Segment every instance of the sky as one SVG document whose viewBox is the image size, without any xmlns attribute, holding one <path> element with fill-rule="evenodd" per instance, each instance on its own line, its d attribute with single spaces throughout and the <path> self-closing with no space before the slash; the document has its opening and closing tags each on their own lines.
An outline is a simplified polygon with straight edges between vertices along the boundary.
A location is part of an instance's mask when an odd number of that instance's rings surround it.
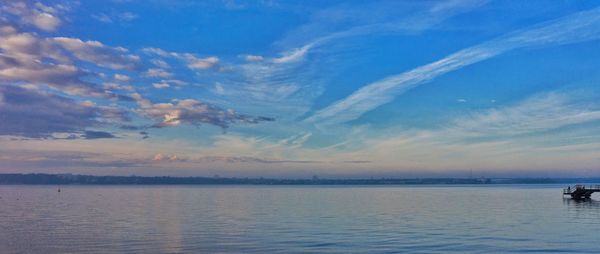
<svg viewBox="0 0 600 254">
<path fill-rule="evenodd" d="M 154 0 L 42 1 L 0 0 L 0 173 L 64 173 L 106 175 L 147 175 L 302 178 L 315 176 L 332 178 L 411 177 L 600 177 L 600 1 L 500 1 L 472 0 L 426 1 L 328 1 Z"/>
</svg>

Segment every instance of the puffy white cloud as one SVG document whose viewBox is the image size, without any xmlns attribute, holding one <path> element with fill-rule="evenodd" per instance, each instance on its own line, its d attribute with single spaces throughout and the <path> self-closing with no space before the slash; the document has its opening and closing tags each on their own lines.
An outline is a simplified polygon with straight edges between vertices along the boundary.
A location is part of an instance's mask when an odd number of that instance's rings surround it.
<svg viewBox="0 0 600 254">
<path fill-rule="evenodd" d="M 119 96 L 103 89 L 100 85 L 90 82 L 88 77 L 100 77 L 100 74 L 79 68 L 76 64 L 77 60 L 87 61 L 100 66 L 131 69 L 136 67 L 140 60 L 135 56 L 128 54 L 125 49 L 108 47 L 98 42 L 89 41 L 85 42 L 78 39 L 60 37 L 56 38 L 43 38 L 33 33 L 20 32 L 12 25 L 5 24 L 0 26 L 0 49 L 2 53 L 0 57 L 0 81 L 21 82 L 37 85 L 46 85 L 70 94 L 108 98 L 120 98 Z"/>
<path fill-rule="evenodd" d="M 51 14 L 47 13 L 40 13 L 33 16 L 31 22 L 37 27 L 43 30 L 48 31 L 54 31 L 60 24 L 61 23 L 59 19 Z"/>
<path fill-rule="evenodd" d="M 22 23 L 32 25 L 41 30 L 46 31 L 54 31 L 61 25 L 62 21 L 56 16 L 65 11 L 65 10 L 69 8 L 63 5 L 48 6 L 38 2 L 32 5 L 28 5 L 25 1 L 20 1 L 16 0 L 14 1 L 3 2 L 3 5 L 0 10 L 18 17 Z"/>
</svg>

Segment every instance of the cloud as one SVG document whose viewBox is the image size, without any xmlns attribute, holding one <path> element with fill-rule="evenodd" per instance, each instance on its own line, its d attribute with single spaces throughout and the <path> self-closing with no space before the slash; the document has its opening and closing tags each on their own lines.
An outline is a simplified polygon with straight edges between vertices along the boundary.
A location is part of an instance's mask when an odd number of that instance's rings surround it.
<svg viewBox="0 0 600 254">
<path fill-rule="evenodd" d="M 47 13 L 41 13 L 34 15 L 31 19 L 31 23 L 35 25 L 37 27 L 43 30 L 48 31 L 53 31 L 61 24 L 60 19 L 57 18 L 51 14 Z"/>
<path fill-rule="evenodd" d="M 152 162 L 180 162 L 203 163 L 255 163 L 268 164 L 291 163 L 296 163 L 300 164 L 311 163 L 321 163 L 320 161 L 302 160 L 292 160 L 272 159 L 262 158 L 247 156 L 203 156 L 191 158 L 182 158 L 174 154 L 168 154 L 158 153 L 152 157 Z"/>
<path fill-rule="evenodd" d="M 15 136 L 29 138 L 53 138 L 55 134 L 59 134 L 74 135 L 71 137 L 96 138 L 108 138 L 109 136 L 100 132 L 94 131 L 85 131 L 90 127 L 99 127 L 109 124 L 127 121 L 128 118 L 125 112 L 117 108 L 106 106 L 98 106 L 90 102 L 79 103 L 71 99 L 41 91 L 9 85 L 2 85 L 0 88 L 0 98 L 3 98 L 0 105 L 0 135 Z"/>
<path fill-rule="evenodd" d="M 159 162 L 172 162 L 185 161 L 185 159 L 181 158 L 180 158 L 176 155 L 170 155 L 159 153 L 152 158 L 152 161 Z"/>
<path fill-rule="evenodd" d="M 172 79 L 174 80 L 162 80 L 159 82 L 153 83 L 152 86 L 157 89 L 161 89 L 168 88 L 172 86 L 174 86 L 177 88 L 179 88 L 187 84 L 187 82 L 182 81 Z"/>
<path fill-rule="evenodd" d="M 62 24 L 62 21 L 56 16 L 69 9 L 64 5 L 47 6 L 39 2 L 29 5 L 24 1 L 14 0 L 16 1 L 3 1 L 3 5 L 0 9 L 2 11 L 14 15 L 23 23 L 31 25 L 41 30 L 49 32 L 54 31 Z"/>
<path fill-rule="evenodd" d="M 272 59 L 272 62 L 277 63 L 288 63 L 297 61 L 303 58 L 308 52 L 310 48 L 314 47 L 318 43 L 314 42 L 306 45 L 300 48 L 296 48 L 290 51 L 283 53 L 283 55 L 279 57 Z"/>
<path fill-rule="evenodd" d="M 600 39 L 600 8 L 590 10 L 577 13 L 523 30 L 517 31 L 495 39 L 457 52 L 437 61 L 394 76 L 390 76 L 365 86 L 345 98 L 334 103 L 325 108 L 320 110 L 306 120 L 307 122 L 332 124 L 345 122 L 356 119 L 363 114 L 391 101 L 397 96 L 411 89 L 421 85 L 441 75 L 461 68 L 496 56 L 513 49 L 538 46 L 551 46 Z"/>
<path fill-rule="evenodd" d="M 470 10 L 479 6 L 486 1 L 469 1 L 453 2 L 451 6 L 436 12 L 428 10 L 432 4 L 437 6 L 438 2 L 413 3 L 405 2 L 367 3 L 363 4 L 349 3 L 340 4 L 327 9 L 319 9 L 310 19 L 308 23 L 297 29 L 287 32 L 283 39 L 274 43 L 277 47 L 286 49 L 274 57 L 255 57 L 251 55 L 244 55 L 246 63 L 233 67 L 235 74 L 225 81 L 221 80 L 212 92 L 223 98 L 223 103 L 235 101 L 234 106 L 241 106 L 256 113 L 266 108 L 282 118 L 295 119 L 306 117 L 314 102 L 323 92 L 330 78 L 338 74 L 341 69 L 337 68 L 339 50 L 352 40 L 343 40 L 346 38 L 388 32 L 412 33 L 426 29 L 453 15 Z M 318 50 L 308 62 L 302 61 L 318 47 Z M 262 59 L 261 61 L 248 61 Z"/>
<path fill-rule="evenodd" d="M 214 87 L 214 93 L 215 93 L 219 95 L 224 95 L 226 91 L 225 90 L 222 84 L 218 82 L 217 82 Z"/>
<path fill-rule="evenodd" d="M 244 59 L 249 62 L 256 62 L 264 60 L 264 57 L 259 55 L 248 55 L 244 56 Z"/>
<path fill-rule="evenodd" d="M 273 118 L 258 116 L 251 116 L 238 113 L 232 110 L 226 110 L 219 107 L 192 99 L 178 100 L 174 100 L 170 103 L 162 103 L 152 104 L 149 100 L 142 98 L 138 93 L 133 96 L 136 99 L 140 108 L 136 111 L 141 115 L 161 121 L 150 127 L 159 128 L 177 126 L 183 124 L 193 125 L 208 124 L 218 126 L 224 129 L 228 128 L 232 124 L 254 124 L 267 121 L 274 121 Z"/>
<path fill-rule="evenodd" d="M 124 82 L 128 82 L 132 79 L 129 76 L 121 74 L 114 74 L 114 79 L 118 81 Z"/>
<path fill-rule="evenodd" d="M 109 168 L 138 167 L 148 164 L 144 160 L 114 158 L 110 155 L 91 152 L 52 150 L 51 151 L 30 149 L 11 149 L 9 150 L 0 150 L 0 159 L 2 166 L 1 168 L 14 170 L 14 168 L 25 169 L 35 169 L 38 173 L 40 169 L 46 170 L 59 167 L 62 171 L 65 168 L 80 168 L 84 167 L 95 168 Z"/>
<path fill-rule="evenodd" d="M 550 92 L 533 95 L 532 96 L 516 104 L 496 109 L 491 109 L 481 113 L 472 114 L 468 117 L 459 118 L 452 123 L 452 130 L 462 132 L 465 137 L 475 137 L 490 136 L 494 137 L 518 135 L 532 133 L 540 133 L 547 130 L 557 129 L 566 126 L 600 120 L 600 108 L 592 103 L 584 101 L 585 96 L 573 96 L 574 92 L 568 93 Z"/>
<path fill-rule="evenodd" d="M 89 81 L 91 77 L 100 77 L 101 74 L 79 68 L 74 64 L 75 60 L 91 61 L 91 63 L 114 68 L 134 68 L 138 62 L 135 56 L 127 54 L 125 49 L 108 47 L 97 42 L 90 41 L 84 42 L 77 39 L 60 37 L 56 38 L 43 38 L 33 33 L 19 32 L 14 26 L 7 24 L 0 24 L 0 49 L 2 53 L 0 57 L 0 81 L 17 82 L 22 82 L 40 86 L 48 86 L 69 94 L 116 99 L 126 99 L 126 98 L 105 90 L 99 85 Z"/>
<path fill-rule="evenodd" d="M 109 132 L 99 131 L 84 131 L 83 135 L 83 138 L 88 139 L 99 139 L 114 138 L 118 138 Z"/>
<path fill-rule="evenodd" d="M 129 53 L 127 49 L 120 47 L 109 47 L 97 41 L 84 41 L 74 38 L 56 37 L 52 39 L 59 45 L 66 49 L 76 57 L 81 60 L 93 63 L 100 66 L 115 69 L 135 70 L 139 68 L 141 63 L 140 57 Z"/>
<path fill-rule="evenodd" d="M 478 168 L 484 171 L 501 172 L 502 169 L 529 169 L 515 174 L 526 172 L 531 174 L 540 169 L 579 169 L 597 165 L 598 150 L 600 146 L 600 138 L 597 134 L 599 129 L 596 123 L 600 122 L 600 106 L 597 95 L 584 94 L 580 91 L 575 92 L 553 91 L 536 94 L 511 104 L 484 110 L 479 110 L 452 120 L 438 128 L 389 130 L 381 131 L 381 135 L 362 137 L 354 135 L 347 140 L 361 143 L 358 150 L 344 150 L 330 151 L 331 157 L 351 159 L 358 156 L 372 161 L 382 168 L 393 170 L 413 170 L 418 169 L 454 171 L 458 169 Z"/>
<path fill-rule="evenodd" d="M 210 56 L 205 58 L 198 57 L 194 54 L 190 53 L 185 53 L 169 52 L 159 48 L 144 48 L 143 51 L 147 54 L 154 55 L 162 57 L 170 58 L 174 58 L 184 62 L 189 69 L 194 70 L 204 70 L 217 67 L 220 63 L 220 59 L 214 56 Z M 156 62 L 159 64 L 165 63 L 164 62 Z"/>
<path fill-rule="evenodd" d="M 296 62 L 303 59 L 312 49 L 346 38 L 384 32 L 415 32 L 424 30 L 450 17 L 478 7 L 489 1 L 483 0 L 460 0 L 458 1 L 448 1 L 431 4 L 423 9 L 421 4 L 398 2 L 390 2 L 384 5 L 371 3 L 352 5 L 345 4 L 337 5 L 332 8 L 322 9 L 314 14 L 310 22 L 302 26 L 282 40 L 277 44 L 287 44 L 291 42 L 297 45 L 297 41 L 305 41 L 305 38 L 313 38 L 302 45 L 282 53 L 280 57 L 273 58 L 271 62 L 282 64 Z M 403 11 L 406 15 L 399 15 L 399 11 Z"/>
<path fill-rule="evenodd" d="M 102 87 L 106 90 L 112 90 L 110 91 L 119 90 L 123 91 L 134 92 L 135 91 L 134 87 L 129 85 L 122 85 L 117 83 L 107 82 L 108 83 L 103 83 Z"/>
<path fill-rule="evenodd" d="M 120 13 L 115 13 L 111 14 L 101 13 L 93 15 L 92 14 L 92 18 L 104 23 L 125 22 L 130 22 L 138 18 L 138 15 L 134 13 L 128 12 L 124 12 Z"/>
<path fill-rule="evenodd" d="M 222 1 L 226 9 L 234 10 L 238 10 L 246 8 L 246 5 L 235 0 L 224 0 Z"/>
<path fill-rule="evenodd" d="M 169 88 L 171 86 L 167 83 L 165 82 L 162 82 L 158 83 L 153 83 L 152 86 L 157 89 Z"/>
<path fill-rule="evenodd" d="M 153 77 L 168 78 L 173 76 L 174 74 L 165 70 L 157 68 L 151 68 L 146 71 L 145 75 L 149 77 Z"/>
<path fill-rule="evenodd" d="M 215 66 L 219 63 L 219 58 L 216 57 L 198 58 L 192 55 L 187 55 L 185 58 L 188 63 L 188 67 L 191 69 L 196 70 L 200 70 L 207 69 L 211 68 Z"/>
<path fill-rule="evenodd" d="M 124 21 L 132 21 L 138 18 L 138 15 L 134 13 L 130 12 L 124 12 L 120 14 L 119 13 L 119 18 Z"/>
<path fill-rule="evenodd" d="M 108 15 L 104 13 L 102 13 L 98 14 L 92 15 L 92 19 L 93 18 L 97 20 L 104 23 L 113 23 L 113 18 L 112 18 Z"/>
<path fill-rule="evenodd" d="M 152 59 L 151 62 L 153 64 L 156 66 L 161 68 L 164 69 L 170 68 L 170 65 L 166 62 L 164 60 L 158 59 Z"/>
<path fill-rule="evenodd" d="M 286 163 L 298 163 L 302 164 L 309 163 L 321 163 L 320 161 L 304 160 L 290 160 L 270 159 L 253 157 L 245 156 L 205 156 L 198 158 L 194 159 L 194 161 L 208 163 L 261 163 L 265 164 Z"/>
</svg>

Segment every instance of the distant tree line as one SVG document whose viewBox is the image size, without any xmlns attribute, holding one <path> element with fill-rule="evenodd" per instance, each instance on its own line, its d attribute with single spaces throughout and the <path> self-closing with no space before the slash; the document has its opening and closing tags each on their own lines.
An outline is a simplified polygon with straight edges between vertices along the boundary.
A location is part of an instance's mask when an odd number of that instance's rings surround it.
<svg viewBox="0 0 600 254">
<path fill-rule="evenodd" d="M 382 185 L 435 184 L 548 184 L 571 183 L 585 183 L 600 182 L 600 178 L 485 178 L 396 178 L 346 179 L 322 179 L 315 177 L 308 179 L 289 179 L 267 178 L 232 178 L 210 177 L 180 177 L 158 176 L 154 177 L 138 176 L 101 176 L 85 175 L 63 174 L 0 174 L 0 184 L 67 185 L 71 184 L 90 185 L 106 185 L 110 184 L 115 185 L 156 185 L 160 184 L 171 185 L 212 185 L 225 184 L 248 185 Z"/>
</svg>

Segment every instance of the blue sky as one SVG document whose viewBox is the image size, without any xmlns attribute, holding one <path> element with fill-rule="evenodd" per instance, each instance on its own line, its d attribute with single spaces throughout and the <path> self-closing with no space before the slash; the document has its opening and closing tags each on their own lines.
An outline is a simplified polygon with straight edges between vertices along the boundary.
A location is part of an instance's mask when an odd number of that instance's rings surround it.
<svg viewBox="0 0 600 254">
<path fill-rule="evenodd" d="M 137 175 L 201 175 L 287 177 L 381 177 L 467 176 L 472 171 L 481 176 L 598 176 L 600 168 L 600 94 L 598 90 L 600 58 L 600 4 L 592 1 L 496 1 L 474 0 L 431 1 L 205 1 L 116 0 L 110 1 L 2 1 L 0 12 L 0 166 L 1 172 L 34 172 Z"/>
</svg>

